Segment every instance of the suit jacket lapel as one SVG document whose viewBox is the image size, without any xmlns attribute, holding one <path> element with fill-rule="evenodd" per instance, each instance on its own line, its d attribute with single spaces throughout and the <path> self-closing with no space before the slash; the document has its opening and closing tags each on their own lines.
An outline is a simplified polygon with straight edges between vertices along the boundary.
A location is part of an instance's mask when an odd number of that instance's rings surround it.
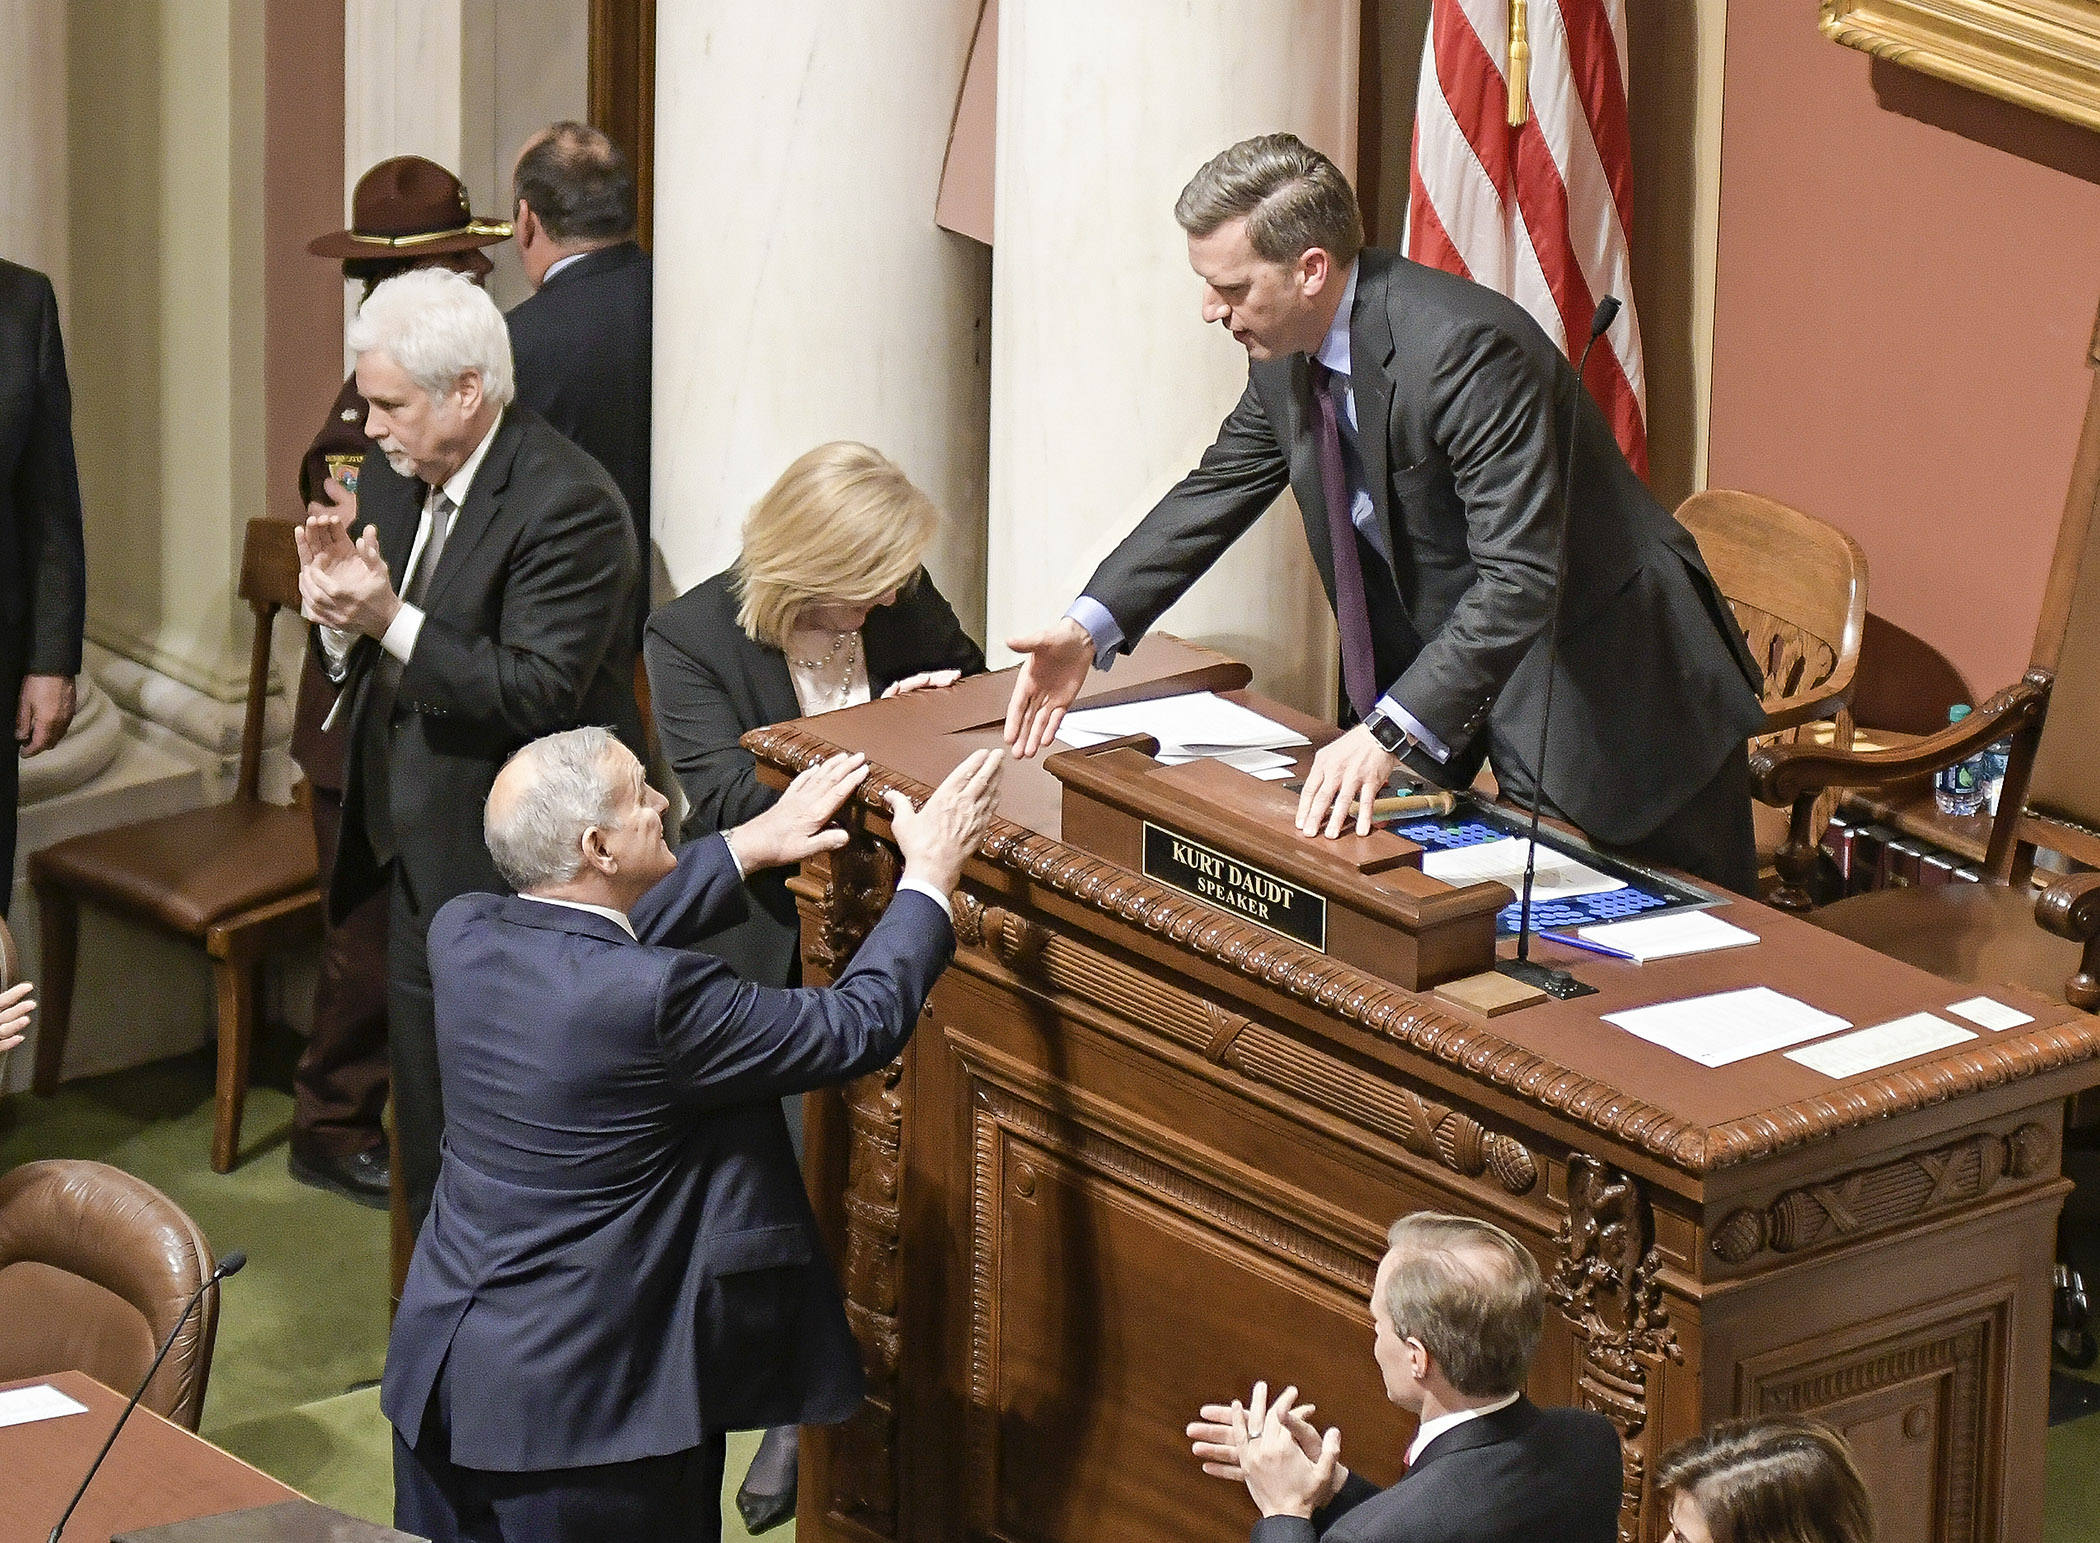
<svg viewBox="0 0 2100 1543">
<path fill-rule="evenodd" d="M 507 485 L 523 432 L 518 408 L 507 408 L 493 443 L 471 482 L 464 505 L 456 513 L 436 570 L 432 575 L 425 593 L 426 609 L 434 609 L 469 557 L 475 544 L 487 531 Z"/>
<path fill-rule="evenodd" d="M 1390 374 L 1395 348 L 1387 302 L 1388 262 L 1367 248 L 1362 255 L 1351 325 L 1351 365 L 1358 429 L 1358 446 L 1375 512 L 1386 530 L 1389 549 L 1393 549 L 1394 515 L 1391 500 L 1388 428 L 1393 400 L 1393 382 Z"/>
<path fill-rule="evenodd" d="M 742 645 L 753 653 L 748 676 L 752 686 L 761 723 L 779 723 L 802 717 L 803 711 L 795 692 L 784 650 L 764 647 L 752 641 L 739 629 L 736 635 Z"/>
</svg>

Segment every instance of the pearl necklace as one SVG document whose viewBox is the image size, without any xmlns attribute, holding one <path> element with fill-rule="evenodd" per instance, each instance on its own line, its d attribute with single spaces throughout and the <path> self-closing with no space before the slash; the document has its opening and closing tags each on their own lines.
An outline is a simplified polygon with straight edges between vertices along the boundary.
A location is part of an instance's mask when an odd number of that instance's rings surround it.
<svg viewBox="0 0 2100 1543">
<path fill-rule="evenodd" d="M 851 694 L 855 667 L 859 658 L 861 642 L 859 631 L 835 633 L 832 645 L 821 659 L 806 659 L 790 655 L 791 663 L 812 676 L 812 686 L 836 699 L 812 704 L 812 713 L 845 707 Z M 846 658 L 842 676 L 834 685 L 828 678 L 843 652 Z"/>
</svg>

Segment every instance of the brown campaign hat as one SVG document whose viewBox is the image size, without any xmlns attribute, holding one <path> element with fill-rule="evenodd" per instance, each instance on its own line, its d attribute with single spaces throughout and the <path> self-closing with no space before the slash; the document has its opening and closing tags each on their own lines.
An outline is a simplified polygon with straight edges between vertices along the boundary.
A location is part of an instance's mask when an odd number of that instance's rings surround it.
<svg viewBox="0 0 2100 1543">
<path fill-rule="evenodd" d="M 466 191 L 457 177 L 434 162 L 415 156 L 401 156 L 377 163 L 359 179 L 352 197 L 352 228 L 318 237 L 307 245 L 311 254 L 328 258 L 417 257 L 448 254 L 496 244 L 512 237 L 510 223 L 479 219 L 472 214 Z"/>
</svg>

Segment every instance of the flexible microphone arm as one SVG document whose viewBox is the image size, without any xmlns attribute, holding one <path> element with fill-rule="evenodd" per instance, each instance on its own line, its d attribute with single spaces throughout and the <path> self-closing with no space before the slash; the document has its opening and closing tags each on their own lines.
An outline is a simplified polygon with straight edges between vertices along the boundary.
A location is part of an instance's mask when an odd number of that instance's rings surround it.
<svg viewBox="0 0 2100 1543">
<path fill-rule="evenodd" d="M 192 1293 L 176 1323 L 162 1343 L 146 1375 L 126 1406 L 57 1524 L 48 1535 L 47 1543 L 59 1543 L 60 1536 L 96 1474 L 190 1316 L 206 1292 L 245 1266 L 248 1258 L 243 1251 L 235 1250 L 226 1255 L 217 1265 L 208 1278 Z"/>
<path fill-rule="evenodd" d="M 1607 295 L 1598 303 L 1576 373 L 1577 392 L 1571 404 L 1562 507 L 1559 520 L 1556 577 L 1549 623 L 1545 688 L 1529 818 L 1528 841 L 1520 909 L 1517 961 L 1529 963 L 1530 923 L 1550 717 L 1568 563 L 1568 530 L 1573 492 L 1576 438 L 1587 360 L 1596 342 L 1608 331 L 1622 306 L 1618 297 Z"/>
</svg>

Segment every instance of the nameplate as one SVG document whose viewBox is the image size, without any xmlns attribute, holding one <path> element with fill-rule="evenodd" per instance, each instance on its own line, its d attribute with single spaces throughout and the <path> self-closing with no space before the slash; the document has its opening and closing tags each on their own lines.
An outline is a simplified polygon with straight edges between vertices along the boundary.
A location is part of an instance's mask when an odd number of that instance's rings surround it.
<svg viewBox="0 0 2100 1543">
<path fill-rule="evenodd" d="M 1147 877 L 1321 951 L 1326 952 L 1327 902 L 1325 897 L 1148 821 L 1144 823 L 1143 872 Z"/>
</svg>

